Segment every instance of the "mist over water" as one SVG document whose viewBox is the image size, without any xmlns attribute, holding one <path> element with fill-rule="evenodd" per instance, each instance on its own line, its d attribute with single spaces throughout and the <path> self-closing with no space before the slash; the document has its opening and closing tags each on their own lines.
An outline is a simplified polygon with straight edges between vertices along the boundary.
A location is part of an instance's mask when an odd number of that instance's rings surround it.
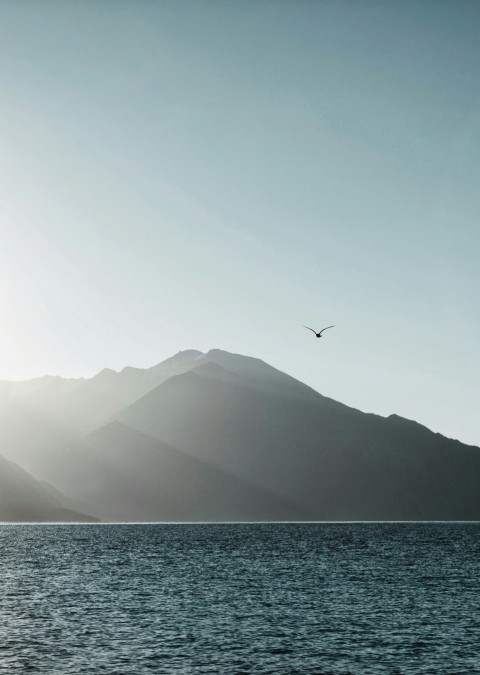
<svg viewBox="0 0 480 675">
<path fill-rule="evenodd" d="M 76 525 L 5 525 L 0 528 L 3 630 L 0 672 L 77 673 L 310 673 L 338 675 L 348 673 L 474 673 L 480 662 L 480 524 L 401 524 Z"/>
</svg>

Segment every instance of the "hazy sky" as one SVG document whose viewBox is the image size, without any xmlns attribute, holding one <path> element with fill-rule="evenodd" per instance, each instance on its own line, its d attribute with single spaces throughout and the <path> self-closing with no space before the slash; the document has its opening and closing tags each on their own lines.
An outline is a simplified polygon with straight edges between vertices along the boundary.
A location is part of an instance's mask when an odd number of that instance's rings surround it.
<svg viewBox="0 0 480 675">
<path fill-rule="evenodd" d="M 60 0 L 0 1 L 0 378 L 17 380 L 47 373 L 88 377 L 103 367 L 150 366 L 184 348 L 221 348 L 261 358 L 336 399 L 366 411 L 403 414 L 449 436 L 480 445 L 480 302 L 480 207 L 480 3 L 474 1 L 209 0 Z M 319 341 L 301 325 L 336 326 Z"/>
</svg>

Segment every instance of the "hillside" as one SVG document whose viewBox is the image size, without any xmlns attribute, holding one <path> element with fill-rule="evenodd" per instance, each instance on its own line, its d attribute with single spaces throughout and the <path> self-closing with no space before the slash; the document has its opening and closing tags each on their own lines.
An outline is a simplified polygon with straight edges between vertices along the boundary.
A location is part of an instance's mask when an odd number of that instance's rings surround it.
<svg viewBox="0 0 480 675">
<path fill-rule="evenodd" d="M 204 354 L 188 349 L 149 369 L 126 368 L 119 372 L 104 370 L 92 379 L 61 382 L 58 377 L 2 386 L 0 440 L 6 454 L 38 478 L 49 482 L 78 503 L 88 504 L 93 514 L 106 520 L 367 520 L 480 519 L 480 449 L 441 436 L 414 422 L 393 415 L 387 418 L 358 411 L 326 397 L 258 359 L 216 350 Z"/>
<path fill-rule="evenodd" d="M 117 422 L 112 422 L 84 439 L 73 453 L 58 463 L 53 478 L 63 491 L 88 504 L 102 520 L 129 521 L 195 521 L 232 520 L 241 521 L 297 518 L 302 519 L 308 516 L 307 512 L 283 499 L 197 458 Z"/>
<path fill-rule="evenodd" d="M 51 486 L 36 480 L 17 465 L 0 456 L 0 522 L 39 522 L 76 521 L 88 522 L 96 520 L 95 518 L 75 510 L 75 505 Z"/>
</svg>

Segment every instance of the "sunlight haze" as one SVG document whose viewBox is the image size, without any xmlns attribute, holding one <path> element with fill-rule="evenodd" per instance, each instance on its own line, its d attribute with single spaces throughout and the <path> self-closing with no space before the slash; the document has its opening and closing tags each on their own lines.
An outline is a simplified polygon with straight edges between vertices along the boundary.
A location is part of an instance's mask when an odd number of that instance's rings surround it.
<svg viewBox="0 0 480 675">
<path fill-rule="evenodd" d="M 0 380 L 21 380 L 48 374 L 87 378 L 104 368 L 150 367 L 181 350 L 218 348 L 260 358 L 339 402 L 382 415 L 396 413 L 465 443 L 480 445 L 478 345 L 480 341 L 479 269 L 480 145 L 480 6 L 472 2 L 205 1 L 166 2 L 5 0 L 0 5 Z M 319 328 L 335 325 L 318 340 L 303 325 Z"/>
</svg>

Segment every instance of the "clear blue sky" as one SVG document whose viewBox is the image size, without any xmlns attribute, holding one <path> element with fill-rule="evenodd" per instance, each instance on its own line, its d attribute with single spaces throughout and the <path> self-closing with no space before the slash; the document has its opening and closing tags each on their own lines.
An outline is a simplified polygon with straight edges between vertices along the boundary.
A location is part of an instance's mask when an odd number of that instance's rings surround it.
<svg viewBox="0 0 480 675">
<path fill-rule="evenodd" d="M 19 379 L 45 374 L 89 376 L 104 367 L 150 366 L 181 349 L 217 347 L 259 357 L 338 400 L 366 411 L 407 416 L 447 435 L 480 445 L 479 171 L 480 167 L 480 4 L 475 1 L 272 1 L 4 0 L 0 3 L 0 378 Z M 302 327 L 336 324 L 320 341 Z"/>
</svg>

